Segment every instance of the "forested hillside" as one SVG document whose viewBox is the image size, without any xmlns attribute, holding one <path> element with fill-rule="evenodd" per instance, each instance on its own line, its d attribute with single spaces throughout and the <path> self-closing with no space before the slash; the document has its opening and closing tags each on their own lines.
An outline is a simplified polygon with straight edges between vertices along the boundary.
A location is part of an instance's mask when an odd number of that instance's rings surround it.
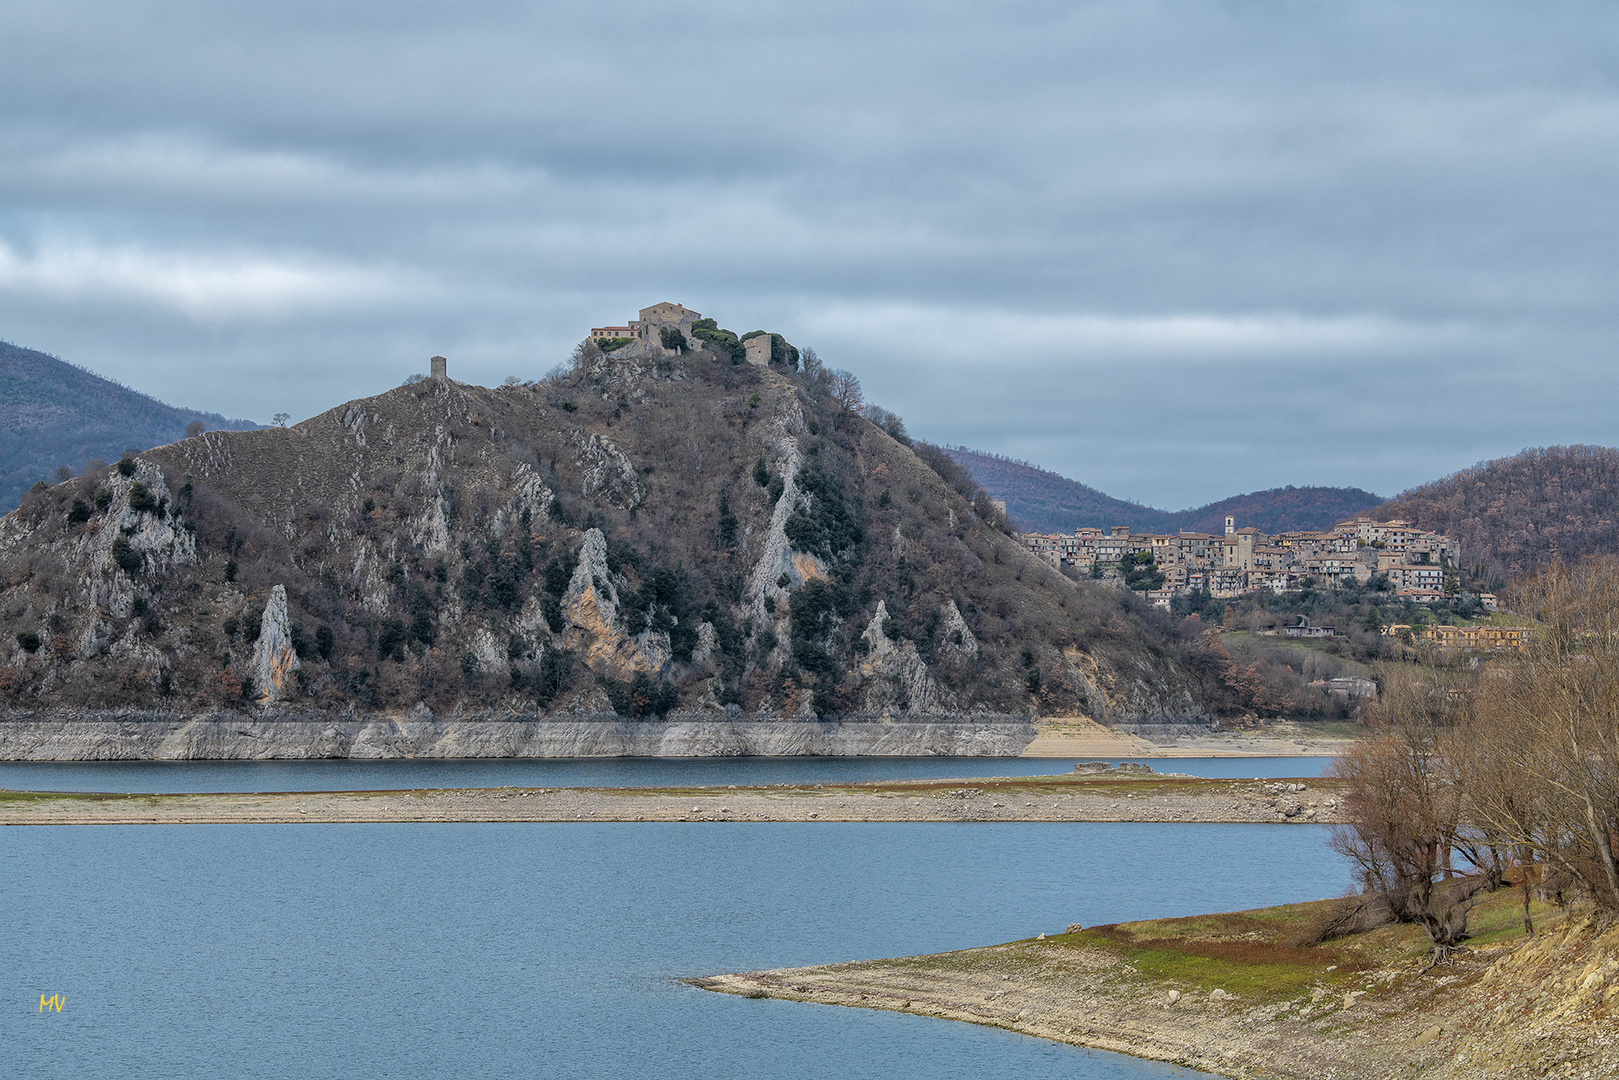
<svg viewBox="0 0 1619 1080">
<path fill-rule="evenodd" d="M 1117 500 L 1083 484 L 1025 463 L 961 448 L 947 450 L 993 497 L 1006 499 L 1008 514 L 1025 532 L 1068 533 L 1079 527 L 1107 528 L 1124 524 L 1141 533 L 1171 533 L 1187 530 L 1220 534 L 1226 514 L 1236 516 L 1241 527 L 1252 526 L 1272 534 L 1287 530 L 1321 530 L 1380 504 L 1380 497 L 1357 488 L 1285 487 L 1233 497 L 1198 508 L 1172 512 Z"/>
<path fill-rule="evenodd" d="M 183 438 L 189 424 L 200 423 L 204 429 L 250 430 L 257 424 L 171 406 L 41 352 L 0 342 L 0 513 L 15 507 L 21 494 L 37 481 L 53 482 L 57 471 L 64 467 L 78 473 L 91 459 L 114 461 L 126 450 L 142 450 Z"/>
<path fill-rule="evenodd" d="M 0 647 L 10 651 L 0 687 L 12 709 L 244 709 L 261 705 L 335 713 L 593 717 L 940 718 L 1082 713 L 1104 720 L 1200 716 L 1195 680 L 1183 673 L 1176 633 L 1144 618 L 1137 598 L 1064 577 L 1000 530 L 1001 520 L 965 473 L 932 447 L 904 445 L 859 414 L 852 378 L 786 353 L 770 368 L 741 362 L 732 349 L 682 342 L 641 355 L 582 346 L 572 366 L 538 382 L 491 389 L 433 378 L 340 406 L 292 427 L 198 435 L 26 496 L 0 523 Z"/>
<path fill-rule="evenodd" d="M 1599 446 L 1579 445 L 1526 450 L 1514 456 L 1489 461 L 1402 493 L 1372 512 L 1378 517 L 1399 517 L 1459 539 L 1467 564 L 1479 563 L 1509 578 L 1521 577 L 1557 557 L 1568 563 L 1590 554 L 1619 554 L 1619 450 Z"/>
</svg>

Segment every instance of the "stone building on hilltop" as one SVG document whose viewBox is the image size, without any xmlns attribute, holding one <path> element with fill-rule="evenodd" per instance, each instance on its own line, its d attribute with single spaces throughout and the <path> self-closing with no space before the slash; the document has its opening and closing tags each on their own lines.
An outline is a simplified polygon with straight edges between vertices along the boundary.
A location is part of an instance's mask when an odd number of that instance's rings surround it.
<svg viewBox="0 0 1619 1080">
<path fill-rule="evenodd" d="M 605 352 L 630 357 L 664 357 L 676 355 L 688 349 L 704 349 L 724 355 L 729 351 L 735 361 L 761 366 L 780 364 L 796 369 L 800 353 L 779 334 L 756 330 L 739 337 L 731 331 L 719 329 L 714 319 L 704 319 L 701 313 L 674 302 L 661 302 L 640 310 L 639 318 L 622 325 L 592 327 L 588 338 Z"/>
<path fill-rule="evenodd" d="M 671 353 L 678 352 L 677 348 L 663 345 L 662 331 L 666 329 L 680 333 L 683 340 L 690 341 L 693 324 L 702 318 L 700 313 L 675 302 L 661 302 L 640 310 L 638 319 L 629 321 L 627 325 L 595 327 L 590 330 L 589 336 L 601 346 L 628 339 L 624 344 L 637 343 Z"/>
</svg>

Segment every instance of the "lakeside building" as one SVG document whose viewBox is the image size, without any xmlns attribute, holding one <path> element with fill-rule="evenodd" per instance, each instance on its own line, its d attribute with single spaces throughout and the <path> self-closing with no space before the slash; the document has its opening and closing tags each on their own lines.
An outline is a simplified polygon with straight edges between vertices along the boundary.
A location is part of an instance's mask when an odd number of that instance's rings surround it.
<svg viewBox="0 0 1619 1080">
<path fill-rule="evenodd" d="M 1346 520 L 1325 531 L 1290 531 L 1271 536 L 1254 527 L 1238 528 L 1234 517 L 1227 517 L 1222 535 L 1185 531 L 1174 534 L 1135 534 L 1129 526 L 1077 529 L 1071 534 L 1023 534 L 1020 539 L 1028 549 L 1060 568 L 1066 566 L 1090 572 L 1093 577 L 1117 578 L 1124 559 L 1146 551 L 1164 580 L 1161 587 L 1142 594 L 1158 606 L 1167 608 L 1174 596 L 1207 590 L 1215 598 L 1227 599 L 1258 591 L 1288 592 L 1308 587 L 1338 589 L 1352 581 L 1364 584 L 1383 574 L 1400 597 L 1427 604 L 1454 596 L 1459 586 L 1460 544 L 1452 538 L 1414 527 L 1407 521 Z"/>
</svg>

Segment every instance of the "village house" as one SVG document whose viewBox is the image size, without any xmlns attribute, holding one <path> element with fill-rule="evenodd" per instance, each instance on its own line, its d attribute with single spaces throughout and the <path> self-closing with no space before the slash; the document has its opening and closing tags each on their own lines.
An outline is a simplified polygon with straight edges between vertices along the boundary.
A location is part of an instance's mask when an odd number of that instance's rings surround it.
<svg viewBox="0 0 1619 1080">
<path fill-rule="evenodd" d="M 1374 522 L 1357 519 L 1339 523 L 1328 531 L 1288 531 L 1272 537 L 1253 527 L 1238 527 L 1233 517 L 1227 517 L 1222 535 L 1183 531 L 1177 534 L 1136 534 L 1127 526 L 1076 529 L 1072 534 L 1022 534 L 1021 541 L 1033 552 L 1060 568 L 1066 566 L 1114 578 L 1126 556 L 1148 551 L 1165 582 L 1147 596 L 1157 605 L 1167 596 L 1207 591 L 1215 598 L 1232 598 L 1254 591 L 1284 592 L 1305 587 L 1340 588 L 1350 582 L 1368 583 L 1374 575 L 1384 574 L 1401 598 L 1427 604 L 1448 598 L 1455 568 L 1460 559 L 1460 545 L 1450 537 L 1419 530 L 1402 521 Z"/>
</svg>

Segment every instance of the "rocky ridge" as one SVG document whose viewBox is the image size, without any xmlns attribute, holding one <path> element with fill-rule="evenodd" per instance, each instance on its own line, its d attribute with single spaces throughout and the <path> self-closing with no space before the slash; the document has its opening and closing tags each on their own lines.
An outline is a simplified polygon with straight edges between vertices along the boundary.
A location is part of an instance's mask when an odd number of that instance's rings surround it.
<svg viewBox="0 0 1619 1080">
<path fill-rule="evenodd" d="M 408 723 L 415 714 L 565 724 L 607 716 L 644 723 L 957 723 L 1022 728 L 1042 710 L 1112 721 L 1197 720 L 1193 686 L 1117 595 L 1066 579 L 1027 553 L 913 452 L 838 402 L 826 371 L 745 365 L 699 350 L 610 357 L 583 347 L 572 368 L 536 383 L 487 389 L 434 378 L 341 406 L 289 428 L 209 433 L 130 457 L 116 466 L 31 494 L 0 528 L 0 715 L 28 725 L 73 718 L 119 724 L 130 711 L 207 726 L 226 713 L 266 725 L 307 713 L 338 724 Z"/>
</svg>

